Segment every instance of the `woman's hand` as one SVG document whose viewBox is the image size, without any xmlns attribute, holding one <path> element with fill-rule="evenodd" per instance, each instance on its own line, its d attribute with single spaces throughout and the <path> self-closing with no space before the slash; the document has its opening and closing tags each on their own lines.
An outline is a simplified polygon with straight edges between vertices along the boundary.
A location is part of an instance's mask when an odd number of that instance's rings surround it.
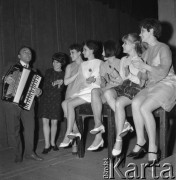
<svg viewBox="0 0 176 180">
<path fill-rule="evenodd" d="M 93 83 L 97 80 L 96 79 L 94 76 L 90 76 L 90 77 L 86 79 L 86 82 L 89 84 Z"/>
<path fill-rule="evenodd" d="M 138 69 L 140 70 L 145 69 L 146 69 L 146 64 L 144 62 L 140 61 L 132 61 L 133 66 Z"/>
<path fill-rule="evenodd" d="M 101 76 L 101 86 L 100 84 L 101 88 L 104 88 L 105 87 L 107 82 L 105 78 Z"/>
<path fill-rule="evenodd" d="M 58 87 L 59 89 L 62 84 L 63 84 L 63 80 L 61 79 L 59 80 L 55 80 L 57 81 L 52 82 L 52 86 L 54 86 L 58 85 Z"/>
</svg>

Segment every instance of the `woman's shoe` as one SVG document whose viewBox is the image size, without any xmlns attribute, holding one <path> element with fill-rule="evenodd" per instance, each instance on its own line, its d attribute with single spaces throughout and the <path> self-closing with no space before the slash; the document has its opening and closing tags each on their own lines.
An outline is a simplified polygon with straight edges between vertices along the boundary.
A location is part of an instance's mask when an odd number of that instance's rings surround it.
<svg viewBox="0 0 176 180">
<path fill-rule="evenodd" d="M 127 121 L 125 121 L 124 127 L 122 131 L 119 136 L 123 137 L 129 133 L 127 132 L 133 132 L 134 130 L 130 123 Z"/>
<path fill-rule="evenodd" d="M 46 154 L 51 150 L 51 146 L 48 148 L 44 148 L 42 152 L 42 154 Z"/>
<path fill-rule="evenodd" d="M 118 149 L 113 148 L 112 153 L 112 154 L 114 157 L 120 155 L 122 150 L 122 146 L 121 144 L 121 148 L 117 150 Z M 116 143 L 122 143 L 122 139 L 116 139 Z M 114 146 L 115 146 L 115 145 L 114 144 Z"/>
<path fill-rule="evenodd" d="M 55 146 L 51 146 L 51 149 L 54 151 L 58 151 L 60 149 L 56 146 L 58 145 L 53 145 Z"/>
<path fill-rule="evenodd" d="M 148 149 L 147 145 L 148 147 L 147 143 L 147 142 L 142 146 L 138 144 L 135 144 L 140 147 L 139 151 L 135 152 L 133 151 L 128 154 L 127 157 L 133 157 L 135 159 L 139 159 L 143 157 L 144 157 L 144 156 L 147 152 L 147 147 Z"/>
<path fill-rule="evenodd" d="M 97 128 L 95 128 L 90 131 L 91 134 L 96 134 L 100 132 L 103 133 L 105 132 L 105 128 L 104 125 L 101 125 Z"/>
<path fill-rule="evenodd" d="M 99 148 L 104 146 L 104 142 L 103 138 L 97 146 L 95 146 L 91 145 L 88 149 L 87 147 L 87 150 L 92 151 L 99 149 Z"/>
<path fill-rule="evenodd" d="M 62 142 L 59 146 L 59 147 L 64 148 L 69 146 L 70 144 L 71 146 L 72 140 L 71 138 L 68 143 L 64 143 Z"/>
<path fill-rule="evenodd" d="M 157 152 L 149 152 L 147 153 L 151 153 L 156 155 L 156 159 L 152 160 L 149 160 L 147 164 L 147 166 L 151 167 L 158 163 L 160 159 L 161 155 L 161 153 L 159 149 Z"/>
<path fill-rule="evenodd" d="M 81 135 L 78 131 L 78 133 L 74 133 L 72 132 L 66 136 L 68 137 L 68 138 L 73 140 L 75 138 L 79 137 L 81 140 Z"/>
</svg>

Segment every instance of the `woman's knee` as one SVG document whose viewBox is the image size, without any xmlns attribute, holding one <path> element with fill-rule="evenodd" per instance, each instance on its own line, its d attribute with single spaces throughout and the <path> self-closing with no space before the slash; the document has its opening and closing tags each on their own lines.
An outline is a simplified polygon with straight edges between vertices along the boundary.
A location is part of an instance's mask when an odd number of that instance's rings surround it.
<svg viewBox="0 0 176 180">
<path fill-rule="evenodd" d="M 69 101 L 67 104 L 67 106 L 68 110 L 73 109 L 77 106 L 74 101 L 73 99 L 73 101 Z"/>
<path fill-rule="evenodd" d="M 139 99 L 136 98 L 135 100 L 134 98 L 131 105 L 133 110 L 135 110 L 140 111 L 142 103 Z"/>
<path fill-rule="evenodd" d="M 57 126 L 58 121 L 56 120 L 51 120 L 51 125 L 53 126 Z"/>
<path fill-rule="evenodd" d="M 93 95 L 99 93 L 100 89 L 101 88 L 94 88 L 93 90 L 92 88 L 91 94 Z"/>
<path fill-rule="evenodd" d="M 123 102 L 119 99 L 115 102 L 115 107 L 116 109 L 120 109 L 124 108 Z"/>
<path fill-rule="evenodd" d="M 141 113 L 145 116 L 146 116 L 146 114 L 152 113 L 151 106 L 147 105 L 149 104 L 143 103 L 140 108 Z"/>
<path fill-rule="evenodd" d="M 67 106 L 67 102 L 68 104 L 69 100 L 64 100 L 61 105 L 62 105 L 62 107 L 64 110 Z"/>
<path fill-rule="evenodd" d="M 49 119 L 45 118 L 42 118 L 43 124 L 45 125 L 49 125 Z"/>
<path fill-rule="evenodd" d="M 107 101 L 112 98 L 112 94 L 111 90 L 107 90 L 104 92 L 104 96 Z"/>
<path fill-rule="evenodd" d="M 101 89 L 99 88 L 94 88 L 93 90 L 92 88 L 91 95 L 93 99 L 99 97 L 100 97 L 101 93 Z"/>
</svg>

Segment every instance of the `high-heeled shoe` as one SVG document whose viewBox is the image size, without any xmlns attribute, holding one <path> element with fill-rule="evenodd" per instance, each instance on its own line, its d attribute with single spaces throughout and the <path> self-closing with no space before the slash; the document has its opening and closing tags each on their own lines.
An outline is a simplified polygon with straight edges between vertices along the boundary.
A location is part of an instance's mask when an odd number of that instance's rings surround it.
<svg viewBox="0 0 176 180">
<path fill-rule="evenodd" d="M 122 145 L 121 148 L 117 150 L 118 149 L 113 148 L 112 153 L 112 154 L 114 157 L 120 155 L 122 150 Z M 121 142 L 122 144 L 122 139 L 116 139 L 117 144 L 118 143 Z M 114 146 L 115 146 L 115 145 L 114 144 Z"/>
<path fill-rule="evenodd" d="M 81 140 L 81 135 L 78 131 L 78 133 L 75 133 L 72 132 L 66 136 L 70 139 L 73 139 L 77 137 L 79 137 Z"/>
<path fill-rule="evenodd" d="M 124 125 L 125 128 L 123 129 L 119 136 L 122 137 L 123 137 L 129 133 L 127 132 L 133 132 L 134 130 L 130 123 L 127 121 L 126 121 Z"/>
<path fill-rule="evenodd" d="M 158 163 L 160 159 L 161 155 L 161 151 L 159 150 L 156 152 L 149 152 L 147 153 L 151 153 L 156 155 L 156 159 L 152 160 L 150 160 L 148 161 L 147 166 L 151 167 Z"/>
<path fill-rule="evenodd" d="M 114 168 L 119 167 L 120 167 L 124 168 L 125 166 L 125 154 L 123 153 L 119 154 L 121 155 L 116 156 L 116 158 L 114 164 Z"/>
<path fill-rule="evenodd" d="M 140 147 L 139 151 L 136 152 L 132 151 L 126 156 L 128 157 L 133 157 L 135 159 L 139 159 L 143 157 L 144 157 L 144 156 L 147 152 L 147 146 L 148 146 L 147 142 L 142 146 L 138 144 L 135 144 Z"/>
<path fill-rule="evenodd" d="M 46 154 L 51 151 L 51 146 L 47 148 L 45 148 L 43 149 L 42 154 Z"/>
<path fill-rule="evenodd" d="M 51 146 L 51 149 L 54 151 L 58 151 L 60 149 L 56 146 L 58 145 L 53 145 L 55 146 Z"/>
<path fill-rule="evenodd" d="M 104 146 L 104 142 L 103 138 L 97 146 L 94 146 L 92 145 L 86 149 L 90 151 L 94 151 L 98 149 L 99 149 L 99 148 Z"/>
<path fill-rule="evenodd" d="M 97 128 L 95 128 L 90 131 L 91 134 L 96 134 L 100 132 L 103 133 L 105 132 L 105 128 L 104 125 L 101 125 Z"/>
<path fill-rule="evenodd" d="M 64 148 L 69 146 L 70 144 L 71 146 L 72 140 L 71 138 L 68 143 L 66 143 L 62 142 L 59 146 L 59 147 Z"/>
</svg>

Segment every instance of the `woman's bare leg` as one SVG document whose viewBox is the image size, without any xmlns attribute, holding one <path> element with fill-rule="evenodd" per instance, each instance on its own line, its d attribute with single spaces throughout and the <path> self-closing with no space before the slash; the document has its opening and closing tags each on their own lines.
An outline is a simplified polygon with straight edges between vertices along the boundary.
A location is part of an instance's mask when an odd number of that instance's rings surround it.
<svg viewBox="0 0 176 180">
<path fill-rule="evenodd" d="M 62 104 L 62 108 L 64 113 L 64 117 L 67 118 L 67 106 L 68 102 L 72 99 L 67 99 L 63 101 Z"/>
<path fill-rule="evenodd" d="M 50 147 L 50 132 L 49 119 L 45 118 L 42 118 L 43 124 L 43 130 L 45 142 L 45 147 L 46 149 Z"/>
<path fill-rule="evenodd" d="M 123 129 L 126 119 L 125 108 L 126 106 L 131 104 L 132 101 L 128 98 L 123 96 L 118 98 L 115 104 L 115 117 L 116 133 L 116 140 L 121 140 L 123 139 L 119 136 Z M 116 141 L 115 146 L 114 144 L 114 149 L 120 150 L 122 147 L 122 143 L 118 143 L 123 141 Z"/>
<path fill-rule="evenodd" d="M 104 92 L 104 96 L 108 104 L 115 113 L 115 103 L 117 98 L 117 94 L 115 90 L 113 89 L 109 89 Z"/>
<path fill-rule="evenodd" d="M 55 119 L 51 120 L 51 145 L 54 146 L 55 146 L 55 139 L 57 131 L 57 126 L 58 120 L 53 120 Z"/>
<path fill-rule="evenodd" d="M 91 104 L 94 117 L 94 120 L 95 124 L 94 128 L 98 128 L 101 124 L 102 126 L 101 116 L 102 118 L 102 103 L 103 105 L 102 101 L 101 96 L 103 92 L 102 91 L 100 88 L 96 88 L 92 90 L 91 93 Z"/>
<path fill-rule="evenodd" d="M 149 98 L 145 100 L 141 107 L 141 112 L 143 116 L 145 121 L 145 125 L 149 140 L 149 145 L 148 152 L 157 152 L 156 137 L 156 124 L 155 119 L 152 113 L 154 110 L 159 108 L 160 106 L 160 104 L 156 101 L 150 98 Z M 157 158 L 155 154 L 150 153 L 148 154 L 149 160 L 153 160 Z"/>
<path fill-rule="evenodd" d="M 75 122 L 75 108 L 80 105 L 86 103 L 86 101 L 78 97 L 76 97 L 72 99 L 68 102 L 67 107 L 67 128 L 63 143 L 67 143 L 71 140 L 66 136 L 69 134 L 73 131 L 73 127 Z"/>
<path fill-rule="evenodd" d="M 137 139 L 137 144 L 138 144 L 142 146 L 146 143 L 146 140 L 144 134 L 144 127 L 145 123 L 143 115 L 141 113 L 141 107 L 143 103 L 145 100 L 145 96 L 143 96 L 137 95 L 132 101 L 132 109 L 133 119 L 136 131 Z M 139 146 L 135 145 L 134 149 L 133 150 L 134 152 L 138 152 L 140 148 Z"/>
</svg>

